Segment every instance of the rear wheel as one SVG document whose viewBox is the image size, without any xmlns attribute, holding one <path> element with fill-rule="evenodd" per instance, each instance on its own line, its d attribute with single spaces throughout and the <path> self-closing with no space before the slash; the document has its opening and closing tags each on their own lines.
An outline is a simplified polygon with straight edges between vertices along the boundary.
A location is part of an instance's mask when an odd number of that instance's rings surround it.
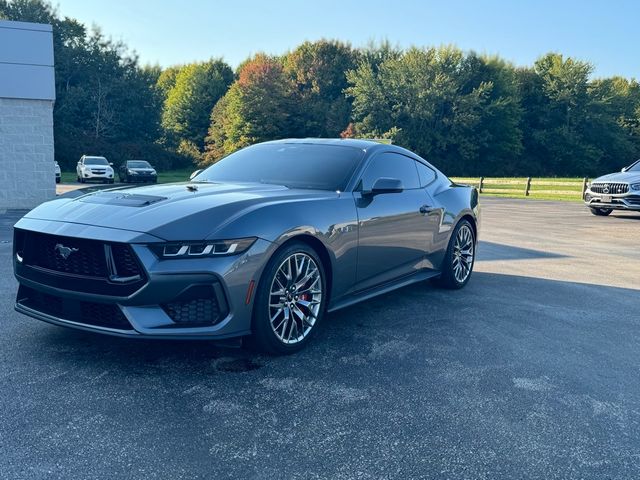
<svg viewBox="0 0 640 480">
<path fill-rule="evenodd" d="M 292 243 L 276 253 L 269 262 L 262 276 L 254 302 L 252 344 L 259 349 L 270 354 L 288 354 L 301 350 L 309 341 L 323 317 L 325 306 L 325 274 L 322 263 L 314 250 L 304 243 Z"/>
<path fill-rule="evenodd" d="M 590 210 L 593 215 L 600 216 L 607 216 L 612 213 L 612 209 L 590 207 Z"/>
<path fill-rule="evenodd" d="M 457 225 L 452 233 L 442 266 L 442 272 L 437 282 L 441 287 L 452 289 L 459 289 L 465 286 L 472 274 L 475 258 L 475 247 L 476 245 L 474 231 L 472 226 L 468 220 L 462 220 Z"/>
</svg>

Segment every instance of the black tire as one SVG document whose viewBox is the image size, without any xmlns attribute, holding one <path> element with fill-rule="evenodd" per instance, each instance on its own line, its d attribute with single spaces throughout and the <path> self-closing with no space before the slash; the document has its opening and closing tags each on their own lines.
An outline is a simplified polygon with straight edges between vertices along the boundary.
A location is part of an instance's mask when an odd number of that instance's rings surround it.
<svg viewBox="0 0 640 480">
<path fill-rule="evenodd" d="M 77 181 L 78 183 L 82 183 L 82 179 L 78 176 L 77 177 Z"/>
<path fill-rule="evenodd" d="M 590 207 L 590 210 L 593 215 L 600 216 L 607 216 L 611 214 L 612 213 L 612 209 L 602 208 L 598 208 Z"/>
<path fill-rule="evenodd" d="M 472 275 L 476 254 L 476 245 L 475 230 L 468 220 L 462 219 L 456 226 L 451 236 L 443 261 L 441 269 L 441 275 L 436 278 L 436 283 L 441 287 L 449 289 L 461 289 L 467 284 Z M 456 240 L 462 229 L 469 229 L 465 231 L 471 235 L 471 248 L 472 255 L 470 267 L 467 275 L 461 280 L 457 277 L 454 267 L 454 258 L 456 255 Z M 460 258 L 458 261 L 461 262 Z"/>
<path fill-rule="evenodd" d="M 301 242 L 291 242 L 276 252 L 269 261 L 263 272 L 256 292 L 253 306 L 252 333 L 248 343 L 250 347 L 269 354 L 282 355 L 292 354 L 304 348 L 315 334 L 324 316 L 326 301 L 328 293 L 326 289 L 326 277 L 323 265 L 316 251 L 306 244 Z M 306 335 L 295 343 L 285 343 L 280 339 L 271 323 L 271 309 L 270 305 L 271 289 L 280 268 L 286 260 L 296 254 L 302 254 L 312 258 L 320 275 L 321 291 L 321 297 L 315 321 Z M 283 337 L 286 329 L 286 324 L 283 328 Z M 300 325 L 304 326 L 304 321 L 300 320 Z M 295 331 L 298 333 L 298 326 Z"/>
<path fill-rule="evenodd" d="M 82 184 L 86 183 L 86 179 L 82 178 L 80 178 L 80 183 L 84 183 Z"/>
<path fill-rule="evenodd" d="M 58 184 L 62 181 L 61 180 L 60 178 L 56 178 L 55 182 Z"/>
</svg>

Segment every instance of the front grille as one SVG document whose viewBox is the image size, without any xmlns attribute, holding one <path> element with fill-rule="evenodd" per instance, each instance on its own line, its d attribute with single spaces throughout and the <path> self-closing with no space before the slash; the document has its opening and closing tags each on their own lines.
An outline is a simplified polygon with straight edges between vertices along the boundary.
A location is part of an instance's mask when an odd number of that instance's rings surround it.
<svg viewBox="0 0 640 480">
<path fill-rule="evenodd" d="M 602 194 L 623 194 L 628 193 L 629 189 L 629 185 L 626 183 L 606 183 L 592 183 L 590 188 L 592 192 Z"/>
<path fill-rule="evenodd" d="M 17 257 L 22 257 L 22 262 L 16 264 L 16 274 L 50 286 L 74 291 L 104 295 L 125 296 L 132 294 L 146 282 L 146 276 L 142 267 L 130 245 L 122 243 L 112 243 L 95 240 L 60 236 L 24 230 L 15 229 L 14 248 Z"/>
<path fill-rule="evenodd" d="M 217 303 L 214 298 L 202 298 L 184 302 L 174 302 L 163 305 L 164 310 L 174 322 L 185 324 L 194 324 L 211 325 L 215 323 L 219 315 L 219 311 Z"/>
<path fill-rule="evenodd" d="M 126 244 L 111 244 L 112 253 L 118 275 L 122 277 L 131 277 L 142 274 L 141 269 L 137 260 L 130 246 Z"/>
<path fill-rule="evenodd" d="M 178 297 L 169 303 L 160 305 L 170 318 L 180 326 L 209 326 L 217 324 L 225 317 L 226 313 L 224 305 L 221 306 L 217 298 L 215 287 L 210 285 L 196 285 L 189 288 Z"/>
<path fill-rule="evenodd" d="M 28 265 L 32 265 L 63 273 L 93 277 L 107 277 L 108 275 L 103 243 L 91 240 L 55 236 L 33 232 L 27 232 L 24 248 L 24 262 Z M 66 259 L 55 250 L 57 246 L 72 249 Z"/>
<path fill-rule="evenodd" d="M 122 330 L 132 330 L 131 326 L 119 307 L 115 304 L 111 304 L 82 301 L 64 297 L 60 297 L 29 288 L 21 285 L 18 294 L 18 303 L 34 310 L 63 320 L 67 320 L 92 326 L 97 326 Z"/>
</svg>

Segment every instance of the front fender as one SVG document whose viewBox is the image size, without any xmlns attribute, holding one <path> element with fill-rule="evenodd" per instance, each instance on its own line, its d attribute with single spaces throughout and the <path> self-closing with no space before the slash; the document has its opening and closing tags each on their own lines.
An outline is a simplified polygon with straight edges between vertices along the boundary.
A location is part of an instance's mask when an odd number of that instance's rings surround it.
<svg viewBox="0 0 640 480">
<path fill-rule="evenodd" d="M 307 236 L 317 240 L 325 250 L 329 259 L 333 279 L 331 295 L 332 299 L 338 298 L 354 284 L 356 271 L 358 235 L 356 208 L 352 196 L 343 194 L 335 194 L 335 197 L 314 199 L 298 199 L 264 204 L 247 211 L 223 225 L 210 235 L 210 238 L 238 238 L 258 236 L 273 243 L 270 254 L 286 242 L 296 237 Z"/>
</svg>

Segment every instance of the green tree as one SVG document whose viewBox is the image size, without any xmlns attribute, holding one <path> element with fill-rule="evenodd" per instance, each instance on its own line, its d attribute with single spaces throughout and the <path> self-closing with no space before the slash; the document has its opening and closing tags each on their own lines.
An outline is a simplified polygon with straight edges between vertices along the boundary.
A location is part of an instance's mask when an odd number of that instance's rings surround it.
<svg viewBox="0 0 640 480">
<path fill-rule="evenodd" d="M 350 99 L 344 95 L 344 89 L 348 86 L 345 73 L 356 66 L 357 54 L 349 45 L 335 41 L 322 40 L 315 42 L 305 42 L 283 58 L 284 70 L 290 77 L 293 83 L 296 111 L 296 136 L 305 137 L 335 137 L 346 128 L 349 122 L 351 107 Z"/>
<path fill-rule="evenodd" d="M 164 102 L 168 96 L 168 95 L 171 90 L 175 85 L 177 76 L 182 68 L 181 64 L 180 65 L 172 66 L 162 70 L 158 76 L 156 84 L 157 89 L 161 92 Z"/>
<path fill-rule="evenodd" d="M 602 154 L 597 162 L 590 166 L 585 172 L 595 174 L 602 171 L 611 171 L 616 170 L 628 164 L 640 155 L 640 118 L 637 113 L 640 106 L 640 86 L 636 80 L 629 80 L 619 77 L 591 81 L 588 88 L 589 100 L 589 114 L 585 122 L 585 137 L 591 140 Z"/>
<path fill-rule="evenodd" d="M 233 70 L 221 60 L 212 60 L 204 63 L 195 63 L 184 66 L 176 73 L 174 86 L 167 93 L 162 115 L 162 125 L 170 136 L 173 144 L 177 145 L 182 141 L 187 141 L 195 145 L 200 149 L 203 147 L 212 109 L 216 103 L 226 92 L 233 80 Z"/>
<path fill-rule="evenodd" d="M 206 143 L 205 164 L 209 164 L 238 149 L 256 142 L 292 136 L 294 126 L 290 114 L 294 109 L 294 98 L 292 94 L 292 84 L 279 59 L 262 54 L 259 54 L 242 65 L 237 79 L 223 98 L 217 103 L 212 112 L 210 128 Z"/>
<path fill-rule="evenodd" d="M 590 111 L 589 78 L 593 68 L 590 64 L 569 58 L 565 59 L 561 54 L 547 54 L 535 62 L 533 69 L 525 69 L 519 74 L 522 96 L 522 105 L 525 113 L 522 122 L 526 159 L 525 163 L 531 166 L 537 174 L 547 175 L 551 174 L 568 175 L 591 171 L 598 162 L 602 152 L 594 141 L 587 136 Z"/>
<path fill-rule="evenodd" d="M 348 72 L 347 77 L 351 85 L 346 91 L 353 99 L 353 111 L 354 127 L 357 134 L 372 137 L 391 137 L 395 142 L 414 150 L 453 174 L 481 172 L 482 166 L 489 163 L 500 166 L 519 153 L 521 134 L 518 127 L 520 111 L 509 65 L 495 59 L 487 59 L 449 47 L 422 49 L 412 48 L 398 55 L 389 55 L 377 64 L 363 62 L 354 70 Z"/>
</svg>

